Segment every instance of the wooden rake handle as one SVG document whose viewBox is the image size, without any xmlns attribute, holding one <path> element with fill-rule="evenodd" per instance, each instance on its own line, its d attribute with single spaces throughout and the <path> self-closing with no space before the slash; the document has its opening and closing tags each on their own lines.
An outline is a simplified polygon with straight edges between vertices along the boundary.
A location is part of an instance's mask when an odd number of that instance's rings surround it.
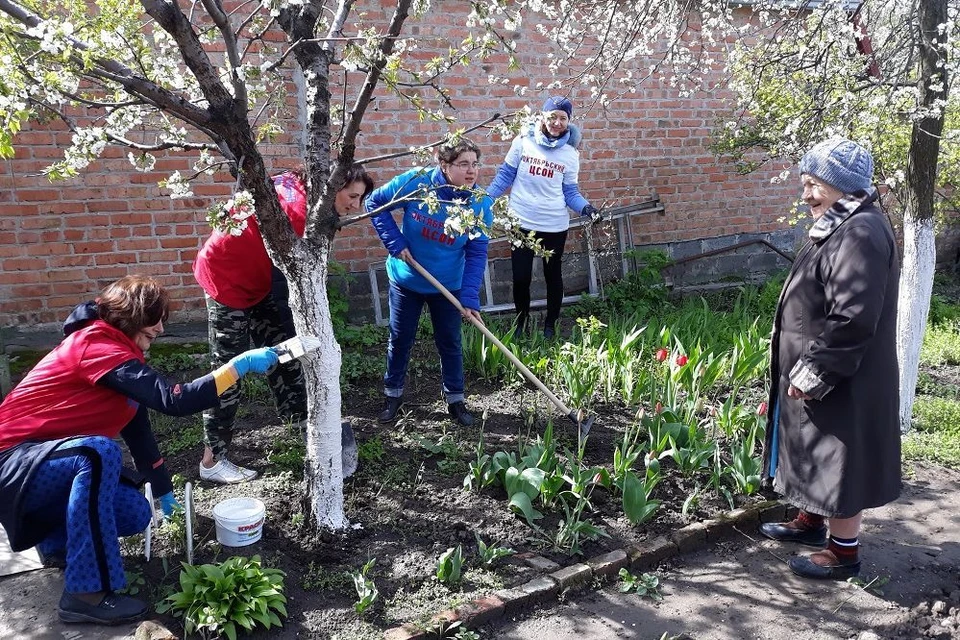
<svg viewBox="0 0 960 640">
<path fill-rule="evenodd" d="M 559 409 L 568 416 L 575 416 L 574 412 L 569 408 L 526 367 L 515 355 L 512 351 L 508 348 L 478 319 L 472 315 L 465 316 L 501 351 L 529 382 L 533 384 L 540 391 Z M 456 307 L 463 314 L 465 309 L 457 298 L 431 274 L 411 256 L 405 261 L 410 265 L 426 279 Z"/>
</svg>

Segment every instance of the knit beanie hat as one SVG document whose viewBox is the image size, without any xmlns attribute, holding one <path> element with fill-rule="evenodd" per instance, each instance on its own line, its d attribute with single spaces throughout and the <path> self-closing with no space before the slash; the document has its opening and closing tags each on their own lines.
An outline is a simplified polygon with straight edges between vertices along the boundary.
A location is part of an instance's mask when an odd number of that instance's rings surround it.
<svg viewBox="0 0 960 640">
<path fill-rule="evenodd" d="M 800 172 L 817 178 L 846 194 L 850 194 L 860 190 L 864 190 L 871 186 L 873 177 L 874 163 L 872 156 L 868 150 L 856 143 L 841 137 L 834 137 L 816 145 L 803 156 L 799 165 Z"/>
<path fill-rule="evenodd" d="M 554 96 L 547 98 L 543 106 L 542 111 L 547 112 L 559 110 L 563 111 L 567 114 L 568 118 L 572 117 L 573 106 L 570 100 L 561 96 Z"/>
</svg>

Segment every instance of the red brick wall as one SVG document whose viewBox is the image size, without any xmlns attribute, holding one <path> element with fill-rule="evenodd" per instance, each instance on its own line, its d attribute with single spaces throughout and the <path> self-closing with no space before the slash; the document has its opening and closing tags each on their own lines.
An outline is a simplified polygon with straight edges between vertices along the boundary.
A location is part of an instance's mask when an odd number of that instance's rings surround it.
<svg viewBox="0 0 960 640">
<path fill-rule="evenodd" d="M 195 185 L 193 199 L 173 200 L 155 184 L 173 170 L 189 171 L 193 158 L 161 157 L 152 173 L 139 173 L 126 161 L 127 150 L 111 149 L 77 179 L 51 185 L 40 172 L 48 163 L 60 159 L 70 136 L 61 125 L 30 128 L 17 139 L 17 158 L 5 161 L 0 180 L 0 325 L 26 326 L 61 321 L 70 308 L 116 278 L 134 272 L 156 275 L 171 291 L 179 317 L 201 317 L 202 293 L 191 275 L 191 262 L 208 232 L 203 213 L 213 200 L 227 195 L 233 182 L 226 176 Z M 658 194 L 666 208 L 666 216 L 644 216 L 633 231 L 637 244 L 655 244 L 740 233 L 766 233 L 785 226 L 777 221 L 798 193 L 794 180 L 785 185 L 770 185 L 770 179 L 784 167 L 779 166 L 747 176 L 738 176 L 731 165 L 717 161 L 709 151 L 710 133 L 730 94 L 716 78 L 710 89 L 684 100 L 675 91 L 650 82 L 643 92 L 615 98 L 609 109 L 589 108 L 589 91 L 575 86 L 571 93 L 575 107 L 574 122 L 584 130 L 580 182 L 583 193 L 595 204 L 622 205 Z M 509 113 L 529 104 L 538 109 L 548 92 L 537 89 L 537 83 L 551 81 L 545 64 L 549 46 L 535 35 L 531 20 L 519 35 L 522 71 L 509 74 L 512 83 L 526 87 L 526 97 L 517 97 L 512 86 L 488 84 L 488 73 L 503 73 L 503 56 L 456 71 L 443 83 L 450 89 L 462 126 L 481 121 L 494 112 Z M 363 124 L 359 157 L 371 157 L 433 142 L 446 130 L 446 125 L 418 122 L 416 115 L 397 98 L 381 92 Z M 341 231 L 334 256 L 350 273 L 365 274 L 369 262 L 384 259 L 384 250 L 366 222 Z M 410 24 L 420 41 L 419 56 L 431 56 L 464 37 L 463 16 L 450 12 L 455 3 L 443 3 L 444 11 L 424 23 Z M 480 184 L 488 183 L 510 145 L 486 131 L 471 134 L 484 150 Z M 297 121 L 290 121 L 286 138 L 263 148 L 273 167 L 291 166 L 299 159 Z M 371 167 L 378 185 L 412 163 L 408 158 Z M 358 90 L 361 74 L 348 75 L 348 93 Z"/>
</svg>

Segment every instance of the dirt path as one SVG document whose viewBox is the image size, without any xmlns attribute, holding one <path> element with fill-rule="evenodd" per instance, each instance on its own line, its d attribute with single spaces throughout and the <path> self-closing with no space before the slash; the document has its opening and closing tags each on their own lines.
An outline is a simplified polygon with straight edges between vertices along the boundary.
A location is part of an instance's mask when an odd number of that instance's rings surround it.
<svg viewBox="0 0 960 640">
<path fill-rule="evenodd" d="M 911 612 L 918 604 L 944 600 L 948 608 L 960 606 L 960 473 L 936 468 L 919 468 L 898 502 L 869 513 L 863 537 L 864 579 L 889 576 L 882 598 L 845 583 L 819 583 L 795 578 L 784 563 L 797 549 L 765 540 L 752 541 L 740 536 L 695 554 L 683 556 L 662 567 L 664 601 L 658 605 L 634 595 L 624 596 L 611 587 L 569 597 L 566 602 L 549 610 L 533 612 L 523 621 L 507 620 L 498 626 L 480 630 L 482 639 L 605 640 L 612 638 L 659 639 L 664 632 L 673 635 L 684 633 L 698 640 L 727 639 L 816 640 L 858 638 L 960 638 L 955 626 L 936 628 L 937 636 L 925 631 Z M 0 579 L 0 638 L 113 640 L 133 637 L 134 626 L 114 628 L 60 624 L 54 611 L 62 588 L 62 575 L 56 570 L 42 570 Z"/>
<path fill-rule="evenodd" d="M 745 531 L 754 541 L 741 536 L 698 553 L 679 558 L 662 568 L 662 604 L 620 593 L 612 586 L 593 594 L 570 597 L 565 604 L 484 630 L 481 637 L 505 640 L 536 638 L 554 640 L 595 640 L 615 638 L 659 639 L 662 634 L 677 635 L 684 633 L 697 640 L 786 639 L 819 640 L 857 638 L 959 638 L 956 613 L 948 617 L 950 607 L 960 607 L 960 521 L 960 473 L 936 468 L 919 468 L 898 502 L 868 513 L 862 537 L 863 579 L 890 577 L 881 597 L 846 583 L 823 583 L 795 578 L 784 561 L 803 549 L 762 539 L 753 531 Z M 912 609 L 938 600 L 945 601 L 944 618 L 952 619 L 954 624 L 930 626 L 930 632 Z"/>
</svg>

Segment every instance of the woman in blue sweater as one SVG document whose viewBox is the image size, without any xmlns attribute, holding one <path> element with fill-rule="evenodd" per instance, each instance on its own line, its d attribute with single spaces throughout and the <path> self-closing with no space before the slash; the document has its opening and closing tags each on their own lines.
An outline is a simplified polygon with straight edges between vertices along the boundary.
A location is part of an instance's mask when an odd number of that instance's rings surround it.
<svg viewBox="0 0 960 640">
<path fill-rule="evenodd" d="M 438 151 L 438 167 L 418 168 L 405 172 L 373 192 L 365 202 L 366 212 L 383 211 L 372 217 L 373 225 L 389 253 L 386 265 L 389 281 L 390 333 L 384 382 L 385 404 L 379 419 L 383 424 L 394 421 L 402 404 L 405 378 L 422 308 L 428 306 L 441 363 L 442 387 L 450 416 L 461 425 L 472 426 L 473 418 L 465 406 L 460 312 L 407 262 L 413 258 L 459 299 L 467 315 L 480 319 L 479 291 L 487 259 L 488 236 L 481 230 L 492 225 L 491 198 L 474 195 L 481 156 L 479 148 L 465 137 L 441 145 Z M 447 217 L 457 205 L 472 210 L 474 227 L 463 233 L 447 233 Z M 394 209 L 403 209 L 402 221 L 399 227 L 391 214 Z M 427 202 L 434 194 L 440 204 L 431 212 Z"/>
<path fill-rule="evenodd" d="M 568 208 L 595 221 L 600 220 L 600 212 L 583 197 L 578 187 L 580 131 L 569 122 L 572 115 L 572 103 L 565 97 L 549 97 L 544 104 L 540 117 L 529 125 L 515 138 L 487 193 L 495 199 L 510 189 L 509 208 L 519 219 L 523 233 L 533 231 L 544 249 L 553 253 L 542 261 L 547 293 L 547 312 L 544 324 L 544 337 L 554 337 L 564 292 L 561 264 L 570 221 Z M 530 247 L 520 247 L 512 250 L 513 289 L 517 320 L 517 334 L 525 332 L 530 307 L 530 291 L 534 253 Z"/>
</svg>

